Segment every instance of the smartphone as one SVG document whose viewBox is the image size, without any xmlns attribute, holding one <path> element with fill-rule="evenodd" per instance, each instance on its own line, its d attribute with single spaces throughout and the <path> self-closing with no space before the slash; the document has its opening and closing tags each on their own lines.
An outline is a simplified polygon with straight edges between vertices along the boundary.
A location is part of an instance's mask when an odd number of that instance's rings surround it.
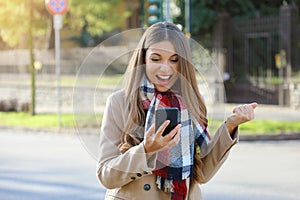
<svg viewBox="0 0 300 200">
<path fill-rule="evenodd" d="M 178 108 L 159 108 L 156 110 L 155 117 L 155 126 L 156 132 L 162 124 L 167 120 L 170 120 L 170 122 L 168 126 L 165 129 L 162 135 L 163 136 L 167 135 L 173 129 L 178 125 Z"/>
</svg>

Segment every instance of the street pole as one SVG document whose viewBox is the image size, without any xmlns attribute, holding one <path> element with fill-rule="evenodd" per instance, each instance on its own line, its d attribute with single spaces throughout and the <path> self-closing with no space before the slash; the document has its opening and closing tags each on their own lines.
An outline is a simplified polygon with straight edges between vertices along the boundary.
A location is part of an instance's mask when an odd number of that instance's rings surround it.
<svg viewBox="0 0 300 200">
<path fill-rule="evenodd" d="M 55 31 L 55 55 L 56 71 L 57 85 L 56 89 L 57 97 L 57 119 L 58 127 L 61 128 L 61 76 L 60 55 L 60 30 L 62 27 L 62 14 L 66 13 L 68 8 L 68 1 L 66 0 L 45 0 L 45 5 L 48 10 L 53 16 L 53 27 Z"/>
<path fill-rule="evenodd" d="M 191 0 L 185 0 L 185 31 L 187 36 L 190 37 L 191 35 Z"/>
<path fill-rule="evenodd" d="M 54 15 L 53 16 L 54 27 L 55 33 L 55 55 L 56 71 L 57 85 L 56 89 L 57 97 L 57 120 L 58 126 L 60 129 L 61 125 L 61 75 L 60 56 L 60 30 L 62 27 L 62 15 L 56 14 Z"/>
<path fill-rule="evenodd" d="M 171 22 L 173 20 L 171 20 L 170 5 L 170 0 L 166 0 L 166 20 L 167 22 Z"/>
</svg>

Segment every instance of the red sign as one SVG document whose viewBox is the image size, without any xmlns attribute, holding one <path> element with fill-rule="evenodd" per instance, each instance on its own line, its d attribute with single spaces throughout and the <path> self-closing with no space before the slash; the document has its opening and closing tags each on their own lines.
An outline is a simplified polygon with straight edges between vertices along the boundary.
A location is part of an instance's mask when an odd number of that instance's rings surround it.
<svg viewBox="0 0 300 200">
<path fill-rule="evenodd" d="M 62 14 L 66 13 L 68 8 L 68 4 L 67 0 L 45 0 L 46 4 L 46 6 L 49 12 L 54 15 L 58 14 Z"/>
</svg>

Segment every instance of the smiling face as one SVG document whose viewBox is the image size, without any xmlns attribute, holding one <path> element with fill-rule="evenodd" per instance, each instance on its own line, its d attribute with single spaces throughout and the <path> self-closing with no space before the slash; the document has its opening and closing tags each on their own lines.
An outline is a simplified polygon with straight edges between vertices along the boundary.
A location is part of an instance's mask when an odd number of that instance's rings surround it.
<svg viewBox="0 0 300 200">
<path fill-rule="evenodd" d="M 173 44 L 169 41 L 163 41 L 161 42 L 155 43 L 149 47 L 147 51 L 145 60 L 146 64 L 146 74 L 150 82 L 154 84 L 156 89 L 161 92 L 165 92 L 171 88 L 176 81 L 178 77 L 178 56 L 175 48 Z"/>
</svg>

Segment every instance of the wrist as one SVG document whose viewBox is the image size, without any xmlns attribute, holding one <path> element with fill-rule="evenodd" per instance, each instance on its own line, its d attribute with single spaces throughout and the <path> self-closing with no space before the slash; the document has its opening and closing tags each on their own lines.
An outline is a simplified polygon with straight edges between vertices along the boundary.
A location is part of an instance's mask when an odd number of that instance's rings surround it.
<svg viewBox="0 0 300 200">
<path fill-rule="evenodd" d="M 232 134 L 237 127 L 237 125 L 236 125 L 229 120 L 227 119 L 225 122 L 227 129 L 230 135 L 231 134 Z"/>
<path fill-rule="evenodd" d="M 143 145 L 145 153 L 148 154 L 152 154 L 154 153 L 150 150 L 152 149 L 150 149 L 146 146 L 145 141 L 143 141 Z"/>
</svg>

